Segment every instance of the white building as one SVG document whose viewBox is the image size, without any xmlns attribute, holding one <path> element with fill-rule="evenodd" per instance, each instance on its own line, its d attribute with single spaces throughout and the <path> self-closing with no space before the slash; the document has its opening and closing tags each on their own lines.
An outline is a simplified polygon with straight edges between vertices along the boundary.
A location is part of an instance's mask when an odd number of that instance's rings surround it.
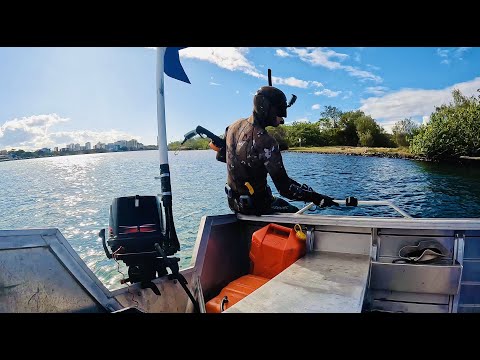
<svg viewBox="0 0 480 360">
<path fill-rule="evenodd" d="M 127 147 L 127 141 L 125 140 L 118 140 L 120 141 L 116 141 L 116 142 L 112 144 L 119 147 Z"/>
<path fill-rule="evenodd" d="M 85 145 L 85 150 L 91 150 L 91 143 L 90 142 L 86 142 Z"/>
<path fill-rule="evenodd" d="M 138 148 L 138 144 L 137 140 L 133 139 L 132 139 L 128 141 L 127 142 L 127 148 L 130 149 L 136 149 Z"/>
</svg>

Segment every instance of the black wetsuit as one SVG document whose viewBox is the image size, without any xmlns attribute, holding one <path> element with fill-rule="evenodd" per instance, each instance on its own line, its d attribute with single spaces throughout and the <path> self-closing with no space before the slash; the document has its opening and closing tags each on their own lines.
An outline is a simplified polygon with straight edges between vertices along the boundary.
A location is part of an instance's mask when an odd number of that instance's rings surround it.
<svg viewBox="0 0 480 360">
<path fill-rule="evenodd" d="M 275 186 L 281 195 L 292 200 L 313 201 L 301 195 L 296 191 L 302 186 L 288 176 L 284 167 L 278 142 L 261 126 L 257 124 L 252 116 L 245 119 L 240 119 L 229 126 L 225 131 L 226 147 L 217 153 L 217 160 L 227 163 L 227 191 L 229 206 L 234 211 L 249 214 L 267 214 L 275 212 L 295 212 L 300 210 L 281 198 L 273 197 L 267 183 L 267 174 L 269 174 Z M 253 195 L 249 189 L 248 182 L 253 190 Z M 247 204 L 248 200 L 249 196 L 251 203 Z"/>
</svg>

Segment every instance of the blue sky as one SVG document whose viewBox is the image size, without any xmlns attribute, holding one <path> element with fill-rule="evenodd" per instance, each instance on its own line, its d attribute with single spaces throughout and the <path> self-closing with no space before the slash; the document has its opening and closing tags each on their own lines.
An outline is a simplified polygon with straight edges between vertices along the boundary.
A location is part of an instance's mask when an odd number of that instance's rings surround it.
<svg viewBox="0 0 480 360">
<path fill-rule="evenodd" d="M 436 106 L 450 101 L 452 88 L 458 88 L 466 95 L 478 94 L 480 86 L 480 48 L 393 47 L 369 48 L 234 48 L 223 47 L 219 48 L 187 48 L 180 51 L 181 62 L 192 83 L 188 84 L 166 77 L 165 86 L 167 130 L 168 141 L 181 140 L 185 133 L 200 125 L 220 135 L 232 121 L 251 115 L 253 95 L 258 88 L 267 84 L 267 69 L 271 67 L 274 85 L 286 93 L 288 99 L 292 93 L 298 96 L 297 102 L 289 109 L 286 123 L 297 121 L 317 121 L 325 105 L 335 106 L 344 111 L 360 109 L 374 118 L 388 131 L 396 121 L 408 117 L 420 122 L 426 121 Z M 155 52 L 153 48 L 17 48 L 0 48 L 0 149 L 11 148 L 36 149 L 43 147 L 64 146 L 69 143 L 106 142 L 134 138 L 146 144 L 156 144 Z"/>
</svg>

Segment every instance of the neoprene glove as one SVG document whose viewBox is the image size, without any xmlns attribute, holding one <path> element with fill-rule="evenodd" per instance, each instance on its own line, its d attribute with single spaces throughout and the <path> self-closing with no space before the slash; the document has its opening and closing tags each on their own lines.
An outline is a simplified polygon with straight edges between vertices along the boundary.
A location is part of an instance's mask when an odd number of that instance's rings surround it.
<svg viewBox="0 0 480 360">
<path fill-rule="evenodd" d="M 292 195 L 288 198 L 308 202 L 312 202 L 316 205 L 322 207 L 327 207 L 335 205 L 335 206 L 339 206 L 339 204 L 333 201 L 333 199 L 327 196 L 315 192 L 312 188 L 305 184 L 301 185 L 292 179 L 289 189 Z"/>
</svg>

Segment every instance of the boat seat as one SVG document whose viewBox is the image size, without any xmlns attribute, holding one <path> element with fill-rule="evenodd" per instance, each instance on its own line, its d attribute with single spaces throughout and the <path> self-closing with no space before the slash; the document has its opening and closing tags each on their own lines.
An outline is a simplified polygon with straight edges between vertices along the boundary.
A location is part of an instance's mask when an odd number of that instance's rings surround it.
<svg viewBox="0 0 480 360">
<path fill-rule="evenodd" d="M 317 251 L 308 253 L 293 264 L 242 300 L 227 309 L 224 313 L 307 313 L 311 312 L 328 313 L 357 313 L 361 312 L 367 286 L 370 264 L 370 257 L 366 255 L 349 254 Z"/>
</svg>

